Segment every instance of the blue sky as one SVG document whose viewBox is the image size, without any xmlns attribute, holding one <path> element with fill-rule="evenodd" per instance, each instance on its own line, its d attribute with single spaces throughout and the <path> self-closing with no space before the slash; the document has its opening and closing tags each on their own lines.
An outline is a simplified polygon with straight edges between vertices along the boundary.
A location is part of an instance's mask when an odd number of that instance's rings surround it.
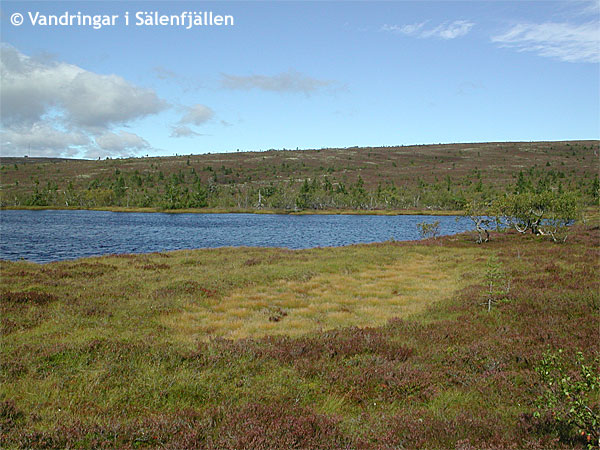
<svg viewBox="0 0 600 450">
<path fill-rule="evenodd" d="M 461 142 L 599 139 L 599 110 L 600 10 L 598 1 L 521 1 L 517 2 L 477 1 L 297 2 L 293 1 L 149 2 L 4 2 L 1 7 L 2 81 L 0 89 L 2 112 L 2 156 L 61 156 L 94 158 L 281 149 L 394 145 Z M 135 14 L 139 10 L 171 16 L 193 11 L 233 16 L 234 26 L 135 26 Z M 29 14 L 61 16 L 65 14 L 119 15 L 114 27 L 32 25 Z M 25 17 L 20 27 L 10 23 L 15 12 Z M 130 14 L 130 25 L 124 25 L 124 13 Z"/>
</svg>

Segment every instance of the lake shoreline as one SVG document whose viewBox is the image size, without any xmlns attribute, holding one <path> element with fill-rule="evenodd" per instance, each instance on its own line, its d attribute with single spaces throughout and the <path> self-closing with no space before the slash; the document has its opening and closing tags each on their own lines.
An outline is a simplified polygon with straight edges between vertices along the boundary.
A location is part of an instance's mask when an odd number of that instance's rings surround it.
<svg viewBox="0 0 600 450">
<path fill-rule="evenodd" d="M 409 209 L 401 210 L 335 210 L 331 209 L 323 210 L 297 210 L 267 209 L 205 208 L 167 209 L 155 208 L 102 207 L 92 208 L 60 206 L 12 206 L 8 207 L 2 206 L 0 211 L 9 210 L 46 210 L 95 211 L 104 211 L 128 213 L 153 213 L 176 214 L 268 214 L 291 215 L 362 215 L 385 216 L 419 215 L 434 216 L 464 216 L 466 212 L 459 210 L 413 210 Z"/>
<path fill-rule="evenodd" d="M 0 257 L 12 260 L 23 258 L 38 262 L 44 262 L 102 254 L 143 253 L 194 248 L 237 247 L 272 247 L 293 249 L 323 247 L 333 247 L 374 242 L 416 240 L 420 237 L 418 224 L 424 222 L 436 222 L 436 235 L 448 235 L 470 230 L 470 222 L 465 216 L 367 215 L 320 214 L 314 215 L 282 214 L 134 214 L 116 214 L 109 211 L 87 210 L 47 210 L 5 210 L 2 214 L 3 237 L 0 241 Z"/>
</svg>

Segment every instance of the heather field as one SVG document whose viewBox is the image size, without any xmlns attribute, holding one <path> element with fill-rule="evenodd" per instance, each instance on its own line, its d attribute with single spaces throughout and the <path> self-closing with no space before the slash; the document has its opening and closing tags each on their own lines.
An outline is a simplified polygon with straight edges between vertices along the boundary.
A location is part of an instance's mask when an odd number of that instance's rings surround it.
<svg viewBox="0 0 600 450">
<path fill-rule="evenodd" d="M 314 211 L 453 211 L 462 210 L 474 196 L 491 201 L 508 192 L 577 191 L 585 205 L 597 205 L 600 182 L 597 169 L 599 141 L 475 143 L 303 150 L 278 150 L 209 154 L 196 154 L 171 157 L 145 157 L 121 159 L 81 160 L 50 158 L 22 158 L 0 157 L 0 208 L 34 208 L 38 207 L 150 211 L 165 210 L 174 211 L 193 210 L 199 212 Z"/>
<path fill-rule="evenodd" d="M 278 249 L 231 248 L 138 255 L 116 255 L 40 265 L 26 262 L 1 262 L 2 347 L 0 401 L 0 445 L 4 448 L 323 448 L 407 448 L 510 449 L 586 448 L 598 439 L 597 422 L 600 406 L 597 385 L 589 387 L 599 370 L 599 274 L 600 229 L 597 218 L 575 226 L 566 242 L 558 244 L 544 237 L 507 231 L 492 233 L 490 242 L 478 246 L 470 233 L 416 242 L 397 242 L 295 251 Z M 553 374 L 558 374 L 560 392 L 553 391 Z M 571 407 L 582 416 L 574 422 Z"/>
</svg>

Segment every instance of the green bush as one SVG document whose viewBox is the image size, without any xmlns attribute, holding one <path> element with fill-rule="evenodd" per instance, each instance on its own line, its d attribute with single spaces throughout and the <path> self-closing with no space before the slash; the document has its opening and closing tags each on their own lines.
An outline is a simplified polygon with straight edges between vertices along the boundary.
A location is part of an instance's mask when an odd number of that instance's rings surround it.
<svg viewBox="0 0 600 450">
<path fill-rule="evenodd" d="M 426 238 L 433 237 L 435 240 L 440 234 L 440 220 L 430 223 L 422 222 L 417 224 L 417 228 L 421 237 L 422 238 Z"/>
<path fill-rule="evenodd" d="M 574 367 L 568 365 L 563 358 L 563 350 L 561 349 L 556 352 L 547 351 L 538 365 L 535 369 L 541 380 L 543 392 L 537 402 L 537 410 L 533 416 L 538 418 L 549 413 L 557 430 L 566 428 L 568 432 L 575 433 L 585 437 L 591 449 L 594 445 L 600 446 L 600 406 L 599 401 L 600 369 L 599 358 L 588 364 L 582 352 L 577 352 Z"/>
</svg>

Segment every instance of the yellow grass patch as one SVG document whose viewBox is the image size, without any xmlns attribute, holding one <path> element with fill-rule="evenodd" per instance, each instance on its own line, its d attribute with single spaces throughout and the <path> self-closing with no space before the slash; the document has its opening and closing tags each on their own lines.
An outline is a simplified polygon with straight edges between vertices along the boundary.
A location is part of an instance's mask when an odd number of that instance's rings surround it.
<svg viewBox="0 0 600 450">
<path fill-rule="evenodd" d="M 288 335 L 295 336 L 319 330 L 350 326 L 378 326 L 384 324 L 392 317 L 405 317 L 422 311 L 432 303 L 448 297 L 460 287 L 464 263 L 468 254 L 463 253 L 460 261 L 446 249 L 440 248 L 435 251 L 396 249 L 398 256 L 393 262 L 385 265 L 370 264 L 352 273 L 345 271 L 318 274 L 307 280 L 280 279 L 268 284 L 258 284 L 233 290 L 222 298 L 216 298 L 201 304 L 189 302 L 181 313 L 171 314 L 162 316 L 162 323 L 170 329 L 175 340 L 188 343 L 219 337 L 235 339 L 268 335 Z"/>
</svg>

